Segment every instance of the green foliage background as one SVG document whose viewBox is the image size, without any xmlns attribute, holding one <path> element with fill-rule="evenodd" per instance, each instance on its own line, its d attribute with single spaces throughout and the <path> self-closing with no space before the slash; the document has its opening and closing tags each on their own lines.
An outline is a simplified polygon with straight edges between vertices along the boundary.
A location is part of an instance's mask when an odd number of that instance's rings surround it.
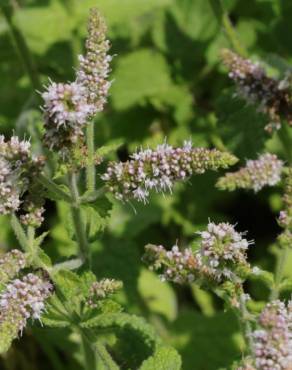
<svg viewBox="0 0 292 370">
<path fill-rule="evenodd" d="M 95 6 L 103 13 L 108 23 L 112 54 L 116 55 L 112 65 L 112 88 L 106 111 L 96 118 L 96 143 L 101 146 L 107 143 L 122 144 L 111 155 L 124 161 L 139 146 L 154 146 L 166 139 L 172 144 L 177 145 L 190 138 L 196 146 L 227 148 L 242 159 L 253 158 L 265 149 L 270 149 L 283 157 L 282 148 L 276 136 L 271 137 L 262 130 L 267 121 L 254 108 L 233 97 L 234 92 L 219 59 L 219 49 L 231 46 L 220 20 L 216 1 L 195 0 L 14 0 L 16 9 L 14 21 L 23 34 L 34 59 L 41 84 L 46 84 L 49 77 L 56 81 L 72 80 L 77 55 L 82 50 L 89 7 Z M 219 192 L 214 186 L 218 173 L 192 178 L 191 184 L 178 185 L 172 195 L 154 196 L 149 205 L 114 203 L 108 228 L 93 214 L 92 228 L 94 256 L 94 270 L 98 277 L 118 278 L 124 282 L 124 291 L 116 298 L 128 312 L 144 316 L 156 329 L 165 342 L 174 346 L 181 353 L 184 370 L 213 370 L 230 366 L 233 361 L 241 358 L 242 342 L 236 318 L 224 309 L 216 297 L 195 287 L 180 287 L 161 282 L 155 274 L 146 270 L 141 261 L 144 245 L 150 243 L 172 246 L 177 240 L 181 246 L 192 240 L 196 231 L 205 227 L 208 220 L 238 222 L 238 230 L 249 230 L 248 238 L 256 241 L 249 258 L 256 264 L 272 271 L 274 263 L 273 242 L 279 231 L 275 218 L 281 203 L 278 189 L 262 191 L 259 196 L 240 192 L 230 194 Z M 224 0 L 223 4 L 238 34 L 240 42 L 252 57 L 263 60 L 271 73 L 278 75 L 291 68 L 292 3 L 287 0 Z M 0 132 L 9 135 L 13 132 L 31 137 L 35 151 L 39 151 L 42 122 L 39 97 L 35 96 L 21 59 L 14 47 L 5 19 L 0 14 Z M 4 369 L 38 369 L 79 370 L 80 347 L 68 329 L 44 329 L 39 327 L 25 333 L 23 340 L 17 342 L 0 366 Z M 67 206 L 59 202 L 56 208 L 48 202 L 44 230 L 51 229 L 45 244 L 45 251 L 55 262 L 74 254 L 77 246 L 72 240 Z M 146 347 L 124 332 L 124 347 L 116 350 L 124 369 L 135 368 L 148 356 Z M 0 243 L 3 250 L 15 245 L 7 220 L 1 217 Z M 260 301 L 266 299 L 267 289 L 263 283 L 249 282 L 247 287 L 254 298 Z M 142 369 L 153 369 L 149 358 Z M 287 274 L 291 274 L 292 261 L 287 266 Z"/>
</svg>

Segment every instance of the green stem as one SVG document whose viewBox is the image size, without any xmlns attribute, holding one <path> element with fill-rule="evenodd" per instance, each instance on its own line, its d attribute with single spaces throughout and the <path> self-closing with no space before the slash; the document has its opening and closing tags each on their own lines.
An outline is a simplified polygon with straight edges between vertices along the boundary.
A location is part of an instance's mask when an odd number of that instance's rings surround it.
<svg viewBox="0 0 292 370">
<path fill-rule="evenodd" d="M 69 186 L 73 202 L 71 206 L 71 210 L 74 228 L 75 230 L 75 234 L 79 247 L 80 255 L 81 259 L 85 262 L 86 261 L 90 263 L 89 258 L 89 252 L 88 243 L 86 235 L 86 231 L 80 207 L 80 201 L 78 188 L 76 176 L 76 172 L 71 172 L 69 175 Z"/>
<path fill-rule="evenodd" d="M 72 200 L 69 194 L 68 194 L 59 187 L 61 186 L 58 185 L 50 179 L 45 176 L 46 175 L 40 174 L 37 180 L 48 190 L 53 194 L 59 198 L 71 204 Z"/>
<path fill-rule="evenodd" d="M 97 341 L 96 340 L 95 336 L 91 334 L 88 330 L 83 329 L 79 329 L 80 332 L 81 330 L 82 339 L 83 339 L 82 343 L 86 345 L 88 347 L 87 351 L 91 350 L 92 351 L 97 355 L 97 358 L 95 357 L 98 361 L 97 365 L 101 364 L 102 366 L 100 369 L 99 365 L 97 368 L 99 369 L 106 370 L 119 370 L 118 366 L 112 358 L 103 344 Z"/>
<path fill-rule="evenodd" d="M 244 294 L 241 294 L 239 301 L 240 321 L 243 329 L 245 340 L 248 347 L 248 351 L 251 352 L 254 347 L 253 345 L 252 334 L 252 328 L 250 320 L 250 314 L 246 306 L 245 297 L 244 299 Z"/>
<path fill-rule="evenodd" d="M 29 49 L 27 45 L 24 37 L 20 30 L 17 27 L 14 22 L 13 15 L 13 8 L 9 5 L 2 5 L 1 8 L 8 25 L 17 50 L 19 55 L 22 60 L 24 67 L 30 79 L 32 86 L 34 90 L 39 90 L 41 85 L 36 67 Z"/>
<path fill-rule="evenodd" d="M 91 346 L 91 345 L 87 339 L 83 332 L 81 332 L 81 337 L 83 353 L 85 369 L 88 370 L 96 370 L 96 355 Z"/>
<path fill-rule="evenodd" d="M 95 191 L 96 175 L 95 171 L 94 156 L 95 149 L 94 140 L 94 122 L 90 122 L 87 126 L 86 131 L 87 142 L 88 158 L 88 163 L 86 171 L 87 185 L 87 190 L 93 192 Z"/>
<path fill-rule="evenodd" d="M 289 252 L 289 248 L 285 247 L 280 250 L 280 253 L 277 257 L 277 261 L 275 275 L 275 282 L 273 287 L 271 291 L 270 298 L 271 301 L 276 299 L 278 298 L 280 293 L 279 288 L 283 277 L 284 269 L 288 256 Z"/>
<path fill-rule="evenodd" d="M 28 226 L 27 233 L 27 238 L 30 252 L 32 255 L 33 257 L 35 254 L 34 242 L 35 234 L 35 228 L 31 226 Z"/>
<path fill-rule="evenodd" d="M 240 55 L 244 57 L 247 57 L 248 55 L 244 47 L 240 41 L 236 32 L 225 9 L 223 5 L 222 0 L 209 0 L 211 7 L 212 7 L 217 19 L 219 24 L 223 25 L 226 37 L 227 37 L 234 50 Z"/>
</svg>

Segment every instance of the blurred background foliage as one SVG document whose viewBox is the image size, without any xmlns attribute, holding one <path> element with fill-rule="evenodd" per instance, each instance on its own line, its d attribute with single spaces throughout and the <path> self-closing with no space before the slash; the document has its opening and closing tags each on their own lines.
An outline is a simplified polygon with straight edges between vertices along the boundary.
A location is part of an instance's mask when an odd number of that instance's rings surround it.
<svg viewBox="0 0 292 370">
<path fill-rule="evenodd" d="M 220 63 L 220 48 L 232 47 L 222 24 L 222 10 L 216 1 L 194 0 L 10 0 L 14 8 L 12 23 L 19 35 L 25 39 L 32 58 L 33 86 L 9 29 L 6 18 L 0 12 L 0 131 L 5 135 L 17 134 L 31 138 L 36 152 L 41 150 L 39 139 L 42 131 L 41 102 L 35 91 L 48 82 L 48 77 L 55 81 L 72 80 L 78 54 L 82 51 L 89 8 L 95 6 L 102 12 L 107 21 L 114 58 L 111 77 L 113 81 L 110 98 L 105 112 L 96 118 L 96 143 L 100 146 L 110 142 L 122 144 L 112 155 L 113 159 L 125 160 L 139 146 L 153 146 L 167 139 L 172 145 L 180 145 L 184 139 L 191 139 L 196 146 L 227 148 L 239 157 L 242 164 L 246 158 L 255 158 L 257 154 L 268 149 L 283 157 L 282 147 L 276 135 L 270 136 L 263 131 L 267 120 L 253 108 L 233 97 L 234 92 L 226 73 Z M 149 205 L 124 205 L 115 201 L 107 226 L 93 213 L 93 228 L 94 270 L 98 277 L 120 278 L 124 283 L 124 290 L 117 298 L 127 311 L 142 315 L 154 326 L 166 342 L 176 347 L 182 355 L 184 370 L 213 370 L 229 366 L 236 359 L 241 359 L 242 341 L 235 316 L 225 310 L 221 303 L 213 294 L 204 292 L 194 286 L 183 287 L 162 283 L 156 275 L 146 269 L 141 261 L 144 245 L 150 243 L 172 246 L 177 240 L 180 245 L 185 245 L 193 239 L 197 230 L 204 228 L 208 220 L 236 223 L 239 230 L 248 230 L 248 237 L 256 242 L 249 255 L 253 263 L 272 271 L 274 264 L 273 243 L 279 231 L 275 218 L 281 206 L 280 189 L 267 189 L 256 196 L 248 192 L 222 193 L 213 187 L 219 174 L 208 174 L 192 178 L 191 184 L 178 185 L 172 195 L 153 197 Z M 223 0 L 222 4 L 238 35 L 238 41 L 251 57 L 262 60 L 272 74 L 281 74 L 291 69 L 292 47 L 292 2 L 288 0 Z M 80 369 L 80 349 L 76 340 L 68 330 L 36 328 L 25 333 L 25 338 L 16 344 L 0 365 L 4 369 L 44 369 L 69 370 Z M 77 245 L 72 241 L 67 205 L 47 202 L 45 229 L 51 229 L 44 248 L 55 262 L 75 253 Z M 144 349 L 137 343 L 129 346 L 125 332 L 124 348 L 116 348 L 116 356 L 126 352 L 133 370 Z M 0 243 L 3 251 L 15 245 L 7 220 L 1 217 Z M 253 281 L 246 285 L 252 297 L 259 301 L 266 299 L 268 291 L 263 283 Z M 287 274 L 292 274 L 292 260 L 287 265 Z M 0 0 L 3 5 L 8 0 Z"/>
</svg>

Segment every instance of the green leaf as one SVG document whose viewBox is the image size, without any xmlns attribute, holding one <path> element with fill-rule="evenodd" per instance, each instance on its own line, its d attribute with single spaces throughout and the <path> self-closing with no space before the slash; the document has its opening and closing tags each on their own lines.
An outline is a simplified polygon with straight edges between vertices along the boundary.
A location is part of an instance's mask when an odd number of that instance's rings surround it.
<svg viewBox="0 0 292 370">
<path fill-rule="evenodd" d="M 11 225 L 17 239 L 24 251 L 28 251 L 30 247 L 25 233 L 24 230 L 17 217 L 14 213 L 11 217 Z"/>
<path fill-rule="evenodd" d="M 107 220 L 106 215 L 107 213 L 108 215 L 105 204 L 102 200 L 93 204 L 93 203 L 89 205 L 82 205 L 82 208 L 81 208 L 83 216 L 85 221 L 87 237 L 90 243 L 96 240 L 101 232 L 102 232 L 107 224 Z M 103 213 L 103 216 L 99 213 Z M 101 207 L 105 206 L 105 208 Z"/>
<path fill-rule="evenodd" d="M 43 175 L 41 175 L 38 179 L 38 180 L 46 189 L 46 194 L 45 192 L 46 197 L 54 201 L 59 201 L 63 200 L 70 203 L 71 201 L 70 192 L 68 188 L 68 187 L 63 184 L 59 185 L 50 179 Z"/>
<path fill-rule="evenodd" d="M 114 107 L 118 110 L 124 110 L 132 107 L 137 104 L 142 105 L 150 101 L 154 105 L 160 109 L 168 105 L 174 106 L 178 104 L 177 99 L 181 102 L 191 105 L 192 99 L 188 94 L 188 90 L 179 86 L 175 85 L 171 79 L 169 67 L 167 62 L 163 55 L 151 49 L 144 49 L 138 50 L 118 59 L 115 75 L 116 81 L 111 90 L 111 96 Z M 177 114 L 179 116 L 184 113 L 179 110 Z M 189 114 L 189 108 L 187 108 L 187 117 Z"/>
<path fill-rule="evenodd" d="M 183 32 L 193 39 L 196 40 L 206 41 L 216 34 L 218 27 L 216 22 L 214 22 L 214 15 L 213 10 L 208 1 L 204 0 L 181 0 L 176 2 L 176 5 L 171 8 L 171 13 L 174 17 L 181 31 Z"/>
<path fill-rule="evenodd" d="M 194 284 L 191 284 L 191 290 L 193 295 L 196 302 L 200 307 L 203 314 L 207 316 L 211 316 L 215 314 L 215 309 L 211 293 L 205 290 L 201 289 L 198 285 Z"/>
<path fill-rule="evenodd" d="M 49 6 L 29 7 L 22 7 L 21 10 L 16 12 L 15 16 L 17 24 L 22 31 L 26 39 L 31 50 L 39 54 L 44 54 L 57 40 L 58 42 L 70 39 L 73 22 L 69 22 L 68 16 L 65 10 L 58 1 L 52 1 Z M 29 21 L 34 18 L 34 22 Z"/>
<path fill-rule="evenodd" d="M 46 314 L 42 315 L 41 321 L 45 326 L 58 328 L 62 328 L 70 326 L 70 322 L 63 319 L 62 316 L 55 315 L 52 313 L 44 313 Z"/>
<path fill-rule="evenodd" d="M 52 262 L 49 256 L 40 248 L 38 248 L 37 254 L 40 262 L 42 265 L 42 267 L 48 268 L 52 267 Z"/>
<path fill-rule="evenodd" d="M 249 276 L 249 279 L 253 281 L 261 281 L 266 284 L 267 287 L 269 287 L 273 286 L 274 282 L 274 274 L 271 273 L 271 272 L 263 270 L 260 269 L 258 273 L 254 273 Z"/>
<path fill-rule="evenodd" d="M 150 271 L 142 268 L 138 283 L 138 288 L 141 295 L 145 303 L 151 311 L 156 313 L 161 314 L 165 317 L 170 321 L 175 319 L 177 315 L 177 303 L 175 294 L 171 286 L 166 282 L 161 282 L 157 275 Z"/>
<path fill-rule="evenodd" d="M 87 328 L 106 329 L 111 330 L 117 328 L 133 331 L 137 332 L 143 338 L 145 343 L 147 343 L 152 346 L 160 343 L 160 339 L 153 328 L 141 317 L 135 315 L 131 315 L 124 313 L 118 313 L 116 314 L 102 314 L 95 317 L 91 319 L 81 323 L 81 327 Z"/>
<path fill-rule="evenodd" d="M 95 152 L 97 156 L 105 157 L 120 148 L 123 143 L 123 140 L 121 139 L 117 139 L 112 141 L 111 141 L 107 144 L 100 147 Z"/>
<path fill-rule="evenodd" d="M 63 304 L 58 297 L 56 293 L 54 293 L 46 302 L 46 309 L 42 316 L 42 323 L 50 327 L 56 327 L 60 328 L 69 326 L 70 325 L 70 321 L 68 318 L 66 310 L 64 308 Z"/>
<path fill-rule="evenodd" d="M 182 365 L 181 359 L 179 355 L 176 350 L 171 347 L 165 346 L 159 346 L 151 357 L 144 361 L 139 369 L 140 370 L 176 370 L 180 370 Z"/>
<path fill-rule="evenodd" d="M 183 358 L 184 366 L 184 370 L 192 370 L 196 369 L 213 370 L 217 369 L 223 366 L 230 366 L 234 360 L 240 358 L 243 348 L 242 338 L 239 333 L 239 328 L 237 318 L 230 312 L 226 313 L 220 312 L 211 317 L 207 317 L 194 311 L 186 311 L 182 312 L 178 319 L 169 327 L 172 337 L 170 344 L 175 347 Z"/>
<path fill-rule="evenodd" d="M 89 204 L 102 218 L 106 218 L 110 217 L 110 213 L 112 209 L 112 204 L 106 196 L 102 196 Z"/>
<path fill-rule="evenodd" d="M 37 247 L 41 246 L 41 245 L 50 232 L 48 231 L 44 232 L 42 234 L 35 238 L 34 242 L 36 246 L 39 246 Z"/>
<path fill-rule="evenodd" d="M 228 149 L 230 151 L 238 157 L 253 159 L 261 152 L 264 147 L 268 135 L 264 128 L 268 122 L 266 117 L 263 114 L 256 112 L 256 107 L 249 105 L 243 100 L 233 97 L 233 91 L 229 90 L 220 95 L 217 101 L 218 127 L 218 132 L 224 143 Z"/>
<path fill-rule="evenodd" d="M 79 276 L 73 272 L 69 270 L 60 270 L 55 274 L 53 275 L 53 279 L 58 289 L 64 296 L 67 301 L 72 303 L 78 301 L 78 302 L 82 300 L 82 295 L 80 294 L 82 290 L 81 286 L 83 285 Z"/>
</svg>

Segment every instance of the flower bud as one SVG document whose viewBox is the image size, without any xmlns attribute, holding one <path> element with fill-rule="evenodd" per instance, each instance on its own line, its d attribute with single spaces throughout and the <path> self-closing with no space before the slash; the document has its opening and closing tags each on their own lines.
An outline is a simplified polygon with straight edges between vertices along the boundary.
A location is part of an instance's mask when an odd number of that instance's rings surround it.
<svg viewBox="0 0 292 370">
<path fill-rule="evenodd" d="M 26 266 L 26 259 L 24 253 L 16 249 L 15 249 L 8 252 L 1 256 L 0 257 L 0 284 L 3 284 L 7 282 L 18 274 L 18 272 Z"/>
<path fill-rule="evenodd" d="M 123 282 L 112 279 L 108 279 L 106 278 L 99 281 L 93 283 L 90 288 L 89 296 L 87 300 L 87 304 L 92 308 L 96 308 L 99 300 L 107 298 L 110 295 L 114 293 L 118 290 L 122 288 L 122 283 Z"/>
</svg>

